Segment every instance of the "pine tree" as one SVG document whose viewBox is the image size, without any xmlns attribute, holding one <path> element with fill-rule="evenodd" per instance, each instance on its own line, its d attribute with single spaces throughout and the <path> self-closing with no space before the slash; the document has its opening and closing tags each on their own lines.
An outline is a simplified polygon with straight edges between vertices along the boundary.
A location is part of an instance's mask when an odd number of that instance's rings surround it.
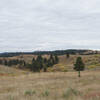
<svg viewBox="0 0 100 100">
<path fill-rule="evenodd" d="M 48 60 L 46 58 L 45 57 L 43 60 L 43 61 L 46 65 Z"/>
<path fill-rule="evenodd" d="M 85 66 L 83 62 L 81 57 L 78 57 L 75 64 L 74 65 L 75 67 L 74 68 L 77 72 L 78 70 L 79 75 L 77 76 L 80 77 L 80 71 L 83 71 L 85 68 Z"/>
<path fill-rule="evenodd" d="M 27 62 L 23 61 L 23 65 L 25 68 L 26 64 L 26 63 Z"/>
<path fill-rule="evenodd" d="M 7 60 L 4 60 L 4 65 L 7 66 L 8 65 Z"/>
<path fill-rule="evenodd" d="M 34 57 L 32 60 L 32 63 L 34 63 L 35 59 Z"/>
<path fill-rule="evenodd" d="M 38 68 L 41 70 L 43 67 L 43 59 L 41 55 L 39 55 L 36 60 L 38 65 Z"/>
<path fill-rule="evenodd" d="M 43 67 L 43 59 L 41 55 L 38 55 L 35 61 L 34 57 L 32 60 L 32 63 L 30 67 L 31 71 L 37 72 L 41 72 L 40 71 Z"/>
<path fill-rule="evenodd" d="M 10 59 L 8 62 L 8 66 L 12 66 L 12 61 Z"/>
<path fill-rule="evenodd" d="M 55 60 L 52 54 L 51 53 L 49 60 L 48 59 L 50 66 L 53 66 L 55 64 Z"/>
<path fill-rule="evenodd" d="M 0 64 L 2 65 L 3 64 L 3 60 L 0 59 Z"/>
<path fill-rule="evenodd" d="M 68 59 L 70 57 L 69 53 L 67 53 L 66 56 Z"/>
<path fill-rule="evenodd" d="M 36 60 L 39 62 L 41 62 L 43 59 L 41 55 L 38 55 Z"/>
<path fill-rule="evenodd" d="M 56 54 L 55 56 L 55 64 L 58 64 L 59 60 L 58 56 Z"/>
<path fill-rule="evenodd" d="M 40 63 L 38 61 L 34 61 L 34 63 L 32 65 L 32 71 L 36 72 L 40 72 Z"/>
<path fill-rule="evenodd" d="M 48 59 L 47 62 L 47 67 L 53 66 L 52 65 L 52 63 L 50 59 Z"/>
<path fill-rule="evenodd" d="M 45 58 L 44 57 L 43 64 L 43 71 L 46 72 L 47 72 L 48 62 L 49 61 Z"/>
</svg>

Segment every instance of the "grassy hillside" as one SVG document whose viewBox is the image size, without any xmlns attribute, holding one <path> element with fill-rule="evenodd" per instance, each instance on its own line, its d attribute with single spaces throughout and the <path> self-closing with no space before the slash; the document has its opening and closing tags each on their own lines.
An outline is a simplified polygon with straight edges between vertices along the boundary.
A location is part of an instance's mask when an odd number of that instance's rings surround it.
<svg viewBox="0 0 100 100">
<path fill-rule="evenodd" d="M 100 55 L 98 54 L 94 55 L 71 55 L 70 58 L 66 58 L 66 55 L 60 56 L 59 57 L 60 62 L 52 67 L 48 68 L 48 72 L 44 73 L 43 72 L 39 73 L 33 73 L 28 70 L 22 70 L 15 66 L 9 67 L 1 65 L 0 66 L 0 100 L 100 100 L 100 59 Z M 86 68 L 86 70 L 80 73 L 82 77 L 80 78 L 77 77 L 77 71 L 76 73 L 73 69 L 73 64 L 75 63 L 76 59 L 79 56 L 81 56 L 85 64 Z M 20 56 L 5 58 L 0 58 L 1 59 L 8 59 L 6 60 L 13 59 L 22 59 L 26 61 L 27 62 L 31 62 L 32 58 L 37 56 L 29 55 L 20 55 Z M 47 55 L 42 56 L 48 58 L 49 56 Z"/>
<path fill-rule="evenodd" d="M 32 72 L 27 71 L 14 68 L 12 68 L 2 65 L 0 65 L 0 77 L 5 76 L 17 76 L 25 74 L 28 74 Z"/>
<path fill-rule="evenodd" d="M 100 68 L 100 54 L 96 54 L 94 55 L 70 55 L 70 57 L 68 58 L 66 58 L 66 55 L 58 56 L 59 58 L 59 63 L 53 66 L 54 67 L 49 67 L 48 70 L 48 72 L 53 72 L 58 71 L 65 72 L 69 71 L 73 71 L 74 64 L 77 58 L 77 57 L 81 56 L 83 60 L 84 64 L 85 62 L 86 70 L 99 70 Z M 10 57 L 4 58 L 0 58 L 1 59 L 8 59 L 6 60 L 12 59 L 16 59 L 23 60 L 27 63 L 31 63 L 32 59 L 37 57 L 36 55 L 19 55 L 21 56 Z M 45 55 L 42 57 L 49 58 L 49 56 L 47 55 Z M 11 66 L 14 67 L 18 68 L 18 66 Z"/>
<path fill-rule="evenodd" d="M 100 68 L 100 54 L 95 54 L 97 55 L 71 55 L 70 58 L 66 58 L 66 56 L 59 56 L 60 61 L 59 64 L 55 65 L 52 69 L 51 67 L 51 70 L 55 71 L 59 70 L 57 71 L 73 71 L 74 64 L 77 58 L 77 57 L 81 56 L 85 65 L 87 71 L 88 70 L 99 70 Z"/>
</svg>

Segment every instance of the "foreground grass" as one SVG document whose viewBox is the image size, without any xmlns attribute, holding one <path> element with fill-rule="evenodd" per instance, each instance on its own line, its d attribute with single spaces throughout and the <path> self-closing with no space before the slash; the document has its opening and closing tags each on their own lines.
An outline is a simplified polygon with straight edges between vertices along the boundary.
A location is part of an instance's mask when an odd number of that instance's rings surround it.
<svg viewBox="0 0 100 100">
<path fill-rule="evenodd" d="M 4 76 L 0 76 L 0 100 L 100 100 L 100 71 L 85 71 L 87 72 L 82 72 L 82 77 L 80 78 L 77 77 L 77 72 L 65 72 L 47 73 L 38 73 L 25 75 L 17 76 L 9 76 L 11 77 Z"/>
</svg>

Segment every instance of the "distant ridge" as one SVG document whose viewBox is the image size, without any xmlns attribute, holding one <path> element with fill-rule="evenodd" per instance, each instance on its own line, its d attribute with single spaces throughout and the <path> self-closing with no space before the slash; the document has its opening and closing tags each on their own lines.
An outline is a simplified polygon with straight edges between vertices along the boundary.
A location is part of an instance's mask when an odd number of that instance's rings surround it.
<svg viewBox="0 0 100 100">
<path fill-rule="evenodd" d="M 47 54 L 47 55 L 51 54 L 58 55 L 64 55 L 68 53 L 71 54 L 75 54 L 73 55 L 78 54 L 85 55 L 96 54 L 100 53 L 100 51 L 86 50 L 82 49 L 84 50 L 78 49 L 69 49 L 67 50 L 62 50 L 48 51 L 41 51 L 27 52 L 8 52 L 0 53 L 0 57 L 10 57 L 22 55 L 43 55 Z"/>
</svg>

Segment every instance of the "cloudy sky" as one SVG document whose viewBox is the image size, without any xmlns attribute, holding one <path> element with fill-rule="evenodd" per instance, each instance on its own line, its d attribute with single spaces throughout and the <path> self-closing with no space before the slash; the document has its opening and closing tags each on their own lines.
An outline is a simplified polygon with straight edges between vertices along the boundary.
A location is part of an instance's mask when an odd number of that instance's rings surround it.
<svg viewBox="0 0 100 100">
<path fill-rule="evenodd" d="M 48 50 L 65 49 L 100 49 L 100 0 L 1 0 L 0 3 L 0 52 L 23 51 Z"/>
</svg>

